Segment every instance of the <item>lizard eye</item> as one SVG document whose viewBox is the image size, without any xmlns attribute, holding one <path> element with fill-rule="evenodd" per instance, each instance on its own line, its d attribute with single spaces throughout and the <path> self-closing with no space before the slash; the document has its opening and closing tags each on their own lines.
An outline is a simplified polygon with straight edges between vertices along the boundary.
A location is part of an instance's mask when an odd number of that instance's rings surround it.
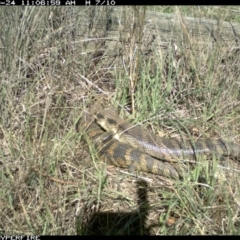
<svg viewBox="0 0 240 240">
<path fill-rule="evenodd" d="M 98 113 L 97 116 L 98 119 L 103 119 L 105 117 L 100 113 Z"/>
</svg>

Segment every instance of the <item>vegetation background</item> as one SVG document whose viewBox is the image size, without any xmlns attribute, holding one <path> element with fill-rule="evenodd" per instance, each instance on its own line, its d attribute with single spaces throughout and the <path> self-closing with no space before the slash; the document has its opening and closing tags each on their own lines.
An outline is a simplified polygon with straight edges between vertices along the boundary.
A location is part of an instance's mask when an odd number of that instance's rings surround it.
<svg viewBox="0 0 240 240">
<path fill-rule="evenodd" d="M 82 134 L 75 131 L 76 123 L 85 111 L 90 108 L 94 101 L 104 97 L 106 104 L 111 104 L 118 108 L 122 116 L 134 123 L 140 123 L 156 134 L 167 137 L 204 138 L 221 138 L 240 143 L 239 102 L 240 98 L 239 85 L 239 34 L 231 34 L 235 41 L 226 41 L 220 37 L 212 41 L 205 37 L 200 41 L 190 35 L 184 20 L 185 17 L 204 18 L 216 20 L 220 29 L 225 20 L 240 24 L 240 7 L 200 6 L 119 7 L 118 27 L 113 37 L 109 35 L 112 25 L 111 15 L 114 7 L 82 7 L 16 7 L 0 8 L 0 112 L 0 235 L 46 235 L 105 234 L 109 235 L 136 234 L 168 235 L 173 234 L 240 234 L 240 208 L 239 163 L 230 159 L 221 167 L 216 159 L 196 163 L 188 178 L 183 181 L 174 181 L 146 173 L 139 173 L 139 178 L 99 161 L 96 153 L 83 147 L 81 140 Z M 177 39 L 154 41 L 164 34 L 152 29 L 154 38 L 150 38 L 145 28 L 147 11 L 168 13 L 178 17 L 182 31 Z M 141 45 L 148 38 L 148 45 Z"/>
</svg>

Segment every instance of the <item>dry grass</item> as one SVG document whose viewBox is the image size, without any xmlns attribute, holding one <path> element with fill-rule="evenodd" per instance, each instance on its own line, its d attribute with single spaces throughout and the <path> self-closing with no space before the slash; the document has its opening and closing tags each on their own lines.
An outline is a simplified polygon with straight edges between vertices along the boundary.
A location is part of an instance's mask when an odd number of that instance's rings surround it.
<svg viewBox="0 0 240 240">
<path fill-rule="evenodd" d="M 217 159 L 196 164 L 189 177 L 183 181 L 173 181 L 149 174 L 139 173 L 141 177 L 137 178 L 99 161 L 98 156 L 90 146 L 90 152 L 81 145 L 81 133 L 76 133 L 74 125 L 94 100 L 104 96 L 106 103 L 118 106 L 122 114 L 133 122 L 141 123 L 155 133 L 160 135 L 191 138 L 219 137 L 240 143 L 239 98 L 239 46 L 207 43 L 202 49 L 188 40 L 187 32 L 183 33 L 185 41 L 175 49 L 170 42 L 166 50 L 154 51 L 148 56 L 144 55 L 139 43 L 145 36 L 141 35 L 145 15 L 140 8 L 124 8 L 125 20 L 119 28 L 116 42 L 121 46 L 117 56 L 113 55 L 110 58 L 105 46 L 113 41 L 106 34 L 111 23 L 108 17 L 111 13 L 111 8 L 98 7 L 52 8 L 31 7 L 23 8 L 0 8 L 1 24 L 0 64 L 1 68 L 0 89 L 0 219 L 0 235 L 107 234 L 115 235 L 134 234 L 240 234 L 239 218 L 240 196 L 238 162 L 229 161 L 230 166 L 223 168 L 222 175 Z M 232 11 L 239 11 L 238 7 L 215 11 L 214 7 L 209 7 L 206 16 L 213 12 L 226 20 L 231 20 Z M 181 15 L 186 10 L 179 8 L 174 13 Z M 129 35 L 123 30 L 128 28 Z M 136 28 L 135 22 L 141 22 Z"/>
</svg>

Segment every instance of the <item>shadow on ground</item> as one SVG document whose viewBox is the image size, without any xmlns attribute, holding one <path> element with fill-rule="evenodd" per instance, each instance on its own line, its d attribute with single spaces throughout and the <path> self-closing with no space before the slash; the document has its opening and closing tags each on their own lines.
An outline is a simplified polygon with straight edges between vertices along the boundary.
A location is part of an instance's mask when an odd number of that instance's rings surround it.
<svg viewBox="0 0 240 240">
<path fill-rule="evenodd" d="M 83 223 L 83 218 L 85 218 L 83 209 L 82 213 L 77 218 L 76 224 L 77 234 L 82 235 L 150 235 L 149 228 L 146 227 L 146 221 L 148 213 L 149 205 L 147 198 L 147 190 L 148 184 L 143 180 L 139 180 L 136 182 L 138 191 L 137 190 L 138 202 L 138 210 L 131 212 L 97 212 L 91 215 L 88 220 Z"/>
</svg>

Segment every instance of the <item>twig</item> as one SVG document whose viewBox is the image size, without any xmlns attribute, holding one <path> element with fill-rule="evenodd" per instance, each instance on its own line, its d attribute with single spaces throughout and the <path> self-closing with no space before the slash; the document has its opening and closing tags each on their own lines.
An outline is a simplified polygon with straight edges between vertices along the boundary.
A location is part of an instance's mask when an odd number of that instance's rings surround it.
<svg viewBox="0 0 240 240">
<path fill-rule="evenodd" d="M 106 92 L 97 86 L 88 79 L 82 75 L 80 74 L 78 74 L 79 76 L 89 84 L 94 87 L 100 92 L 104 94 L 108 95 L 107 92 Z"/>
</svg>

